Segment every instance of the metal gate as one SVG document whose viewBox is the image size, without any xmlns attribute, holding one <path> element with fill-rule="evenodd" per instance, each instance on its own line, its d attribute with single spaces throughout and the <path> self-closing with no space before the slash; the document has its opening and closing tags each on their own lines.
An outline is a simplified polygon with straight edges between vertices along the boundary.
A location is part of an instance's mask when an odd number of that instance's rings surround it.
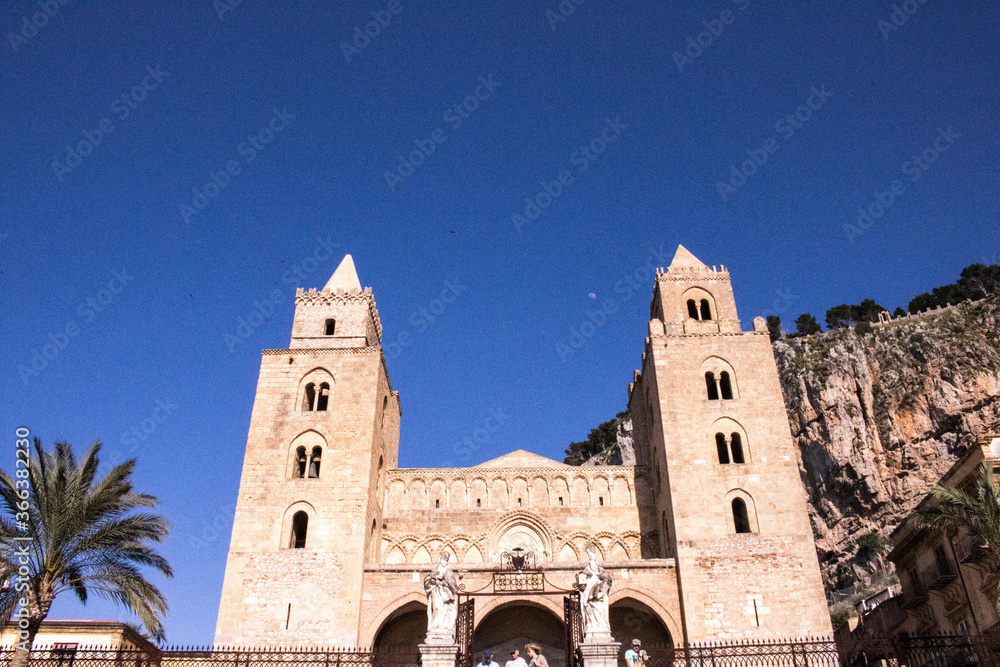
<svg viewBox="0 0 1000 667">
<path fill-rule="evenodd" d="M 578 646 L 582 641 L 582 620 L 580 608 L 580 595 L 578 591 L 564 597 L 564 619 L 566 634 L 566 667 L 582 667 L 582 655 L 580 655 Z"/>
<path fill-rule="evenodd" d="M 460 650 L 456 667 L 472 667 L 473 663 L 473 656 L 471 650 L 474 626 L 474 598 L 470 597 L 463 602 L 459 600 L 456 627 L 456 640 L 459 645 Z"/>
</svg>

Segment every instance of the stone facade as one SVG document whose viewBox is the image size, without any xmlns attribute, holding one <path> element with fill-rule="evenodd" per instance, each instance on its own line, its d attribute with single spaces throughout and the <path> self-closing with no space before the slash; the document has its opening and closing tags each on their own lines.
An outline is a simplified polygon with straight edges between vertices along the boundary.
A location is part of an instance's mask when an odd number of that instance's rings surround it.
<svg viewBox="0 0 1000 667">
<path fill-rule="evenodd" d="M 633 636 L 650 643 L 828 634 L 830 626 L 798 469 L 766 330 L 756 321 L 754 333 L 741 331 L 727 271 L 710 269 L 680 247 L 670 268 L 657 274 L 643 364 L 628 392 L 634 426 L 635 465 L 573 467 L 520 450 L 466 469 L 397 469 L 400 399 L 391 387 L 381 349 L 381 327 L 370 288 L 362 289 L 349 255 L 323 290 L 299 290 L 289 350 L 265 350 L 253 413 L 216 635 L 216 643 L 238 645 L 379 645 L 419 643 L 425 617 L 422 575 L 446 548 L 464 591 L 487 590 L 504 551 L 517 548 L 532 552 L 550 587 L 569 589 L 591 542 L 615 580 L 610 596 L 612 633 L 627 646 Z M 542 645 L 553 667 L 562 667 L 563 592 L 492 595 L 476 597 L 474 650 L 492 647 L 504 657 L 507 643 L 534 640 Z M 718 399 L 708 398 L 705 373 L 712 373 Z"/>
</svg>

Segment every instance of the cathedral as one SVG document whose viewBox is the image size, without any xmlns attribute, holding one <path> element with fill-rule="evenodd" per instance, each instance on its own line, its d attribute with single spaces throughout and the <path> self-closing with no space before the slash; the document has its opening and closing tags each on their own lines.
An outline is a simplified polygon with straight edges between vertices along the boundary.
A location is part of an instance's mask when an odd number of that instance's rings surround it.
<svg viewBox="0 0 1000 667">
<path fill-rule="evenodd" d="M 490 648 L 503 657 L 511 643 L 538 642 L 553 667 L 563 667 L 572 613 L 573 584 L 592 544 L 613 582 L 609 597 L 612 634 L 625 647 L 636 637 L 649 647 L 714 640 L 772 639 L 831 634 L 831 627 L 799 469 L 765 321 L 756 317 L 750 332 L 742 329 L 727 268 L 707 266 L 680 245 L 670 265 L 656 272 L 640 366 L 628 388 L 628 409 L 633 421 L 635 465 L 574 466 L 520 450 L 469 468 L 398 469 L 401 400 L 391 384 L 381 341 L 383 333 L 372 289 L 361 287 L 351 256 L 346 256 L 323 290 L 298 288 L 289 348 L 263 350 L 215 636 L 217 646 L 415 646 L 423 641 L 427 622 L 423 576 L 446 550 L 460 585 L 459 637 L 466 651 Z"/>
</svg>

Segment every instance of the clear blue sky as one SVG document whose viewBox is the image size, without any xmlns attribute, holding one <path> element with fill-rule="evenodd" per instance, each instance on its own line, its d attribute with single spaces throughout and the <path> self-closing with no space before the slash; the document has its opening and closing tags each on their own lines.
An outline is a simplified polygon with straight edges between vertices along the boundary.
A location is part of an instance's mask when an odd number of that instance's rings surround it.
<svg viewBox="0 0 1000 667">
<path fill-rule="evenodd" d="M 0 11 L 0 122 L 3 152 L 0 174 L 0 368 L 0 430 L 10 451 L 0 459 L 14 465 L 14 428 L 25 424 L 46 443 L 65 438 L 80 449 L 100 437 L 112 458 L 138 456 L 137 485 L 158 497 L 174 531 L 163 549 L 177 573 L 165 586 L 173 610 L 166 623 L 171 643 L 209 643 L 213 633 L 261 350 L 288 346 L 295 286 L 322 287 L 345 252 L 353 253 L 363 285 L 373 286 L 388 343 L 409 331 L 411 343 L 387 360 L 403 409 L 400 463 L 405 466 L 473 465 L 519 447 L 560 460 L 567 444 L 625 407 L 627 385 L 640 362 L 653 279 L 645 267 L 666 263 L 680 242 L 707 263 L 730 267 L 745 329 L 756 315 L 778 313 L 788 327 L 797 315 L 869 297 L 892 309 L 931 287 L 952 281 L 972 261 L 998 262 L 998 122 L 1000 104 L 997 3 L 933 2 L 893 2 L 570 2 L 518 2 L 436 3 L 420 0 L 288 4 L 252 0 L 122 3 L 48 0 L 50 18 L 35 0 L 11 0 Z M 556 348 L 607 299 L 614 310 L 580 349 L 563 359 Z M 128 618 L 108 605 L 60 599 L 52 617 Z M 485 423 L 490 409 L 505 414 L 505 424 L 473 452 L 453 446 Z M 430 321 L 420 315 L 451 282 L 461 295 Z M 885 211 L 856 235 L 844 232 L 879 196 Z M 238 318 L 250 317 L 258 301 L 268 317 L 238 339 Z M 526 196 L 545 206 L 525 219 Z M 911 162 L 926 151 L 933 164 Z"/>
</svg>

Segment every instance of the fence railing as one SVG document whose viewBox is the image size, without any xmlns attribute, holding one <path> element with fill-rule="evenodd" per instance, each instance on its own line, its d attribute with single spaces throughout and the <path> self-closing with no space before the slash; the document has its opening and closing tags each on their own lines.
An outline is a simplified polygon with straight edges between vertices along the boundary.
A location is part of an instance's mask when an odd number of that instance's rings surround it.
<svg viewBox="0 0 1000 667">
<path fill-rule="evenodd" d="M 838 644 L 833 638 L 821 637 L 766 641 L 729 641 L 696 643 L 680 646 L 648 646 L 646 667 L 865 667 L 877 665 L 887 667 L 947 666 L 952 667 L 1000 667 L 1000 633 L 991 630 L 978 636 L 950 635 L 906 638 L 869 636 L 844 640 Z M 247 648 L 159 649 L 142 650 L 133 648 L 120 650 L 62 647 L 43 647 L 32 650 L 29 667 L 412 667 L 420 663 L 416 647 L 371 650 L 361 649 L 251 649 Z M 0 651 L 0 667 L 9 667 L 14 651 Z"/>
<path fill-rule="evenodd" d="M 962 563 L 977 563 L 988 557 L 988 551 L 974 540 L 971 535 L 966 535 L 954 542 L 955 557 Z"/>
<path fill-rule="evenodd" d="M 359 648 L 329 649 L 283 648 L 266 649 L 260 648 L 174 648 L 145 650 L 136 648 L 120 649 L 107 649 L 88 647 L 71 649 L 61 646 L 33 648 L 28 667 L 294 667 L 407 667 L 418 664 L 418 653 L 416 647 L 384 650 L 375 650 Z M 14 650 L 2 650 L 0 654 L 0 667 L 9 667 L 14 654 Z"/>
</svg>

